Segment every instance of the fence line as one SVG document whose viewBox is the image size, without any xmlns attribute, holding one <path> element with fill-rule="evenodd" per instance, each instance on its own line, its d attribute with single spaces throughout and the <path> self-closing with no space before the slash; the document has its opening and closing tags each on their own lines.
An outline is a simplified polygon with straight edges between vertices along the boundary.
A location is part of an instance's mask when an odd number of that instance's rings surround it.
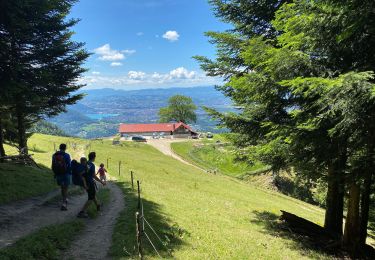
<svg viewBox="0 0 375 260">
<path fill-rule="evenodd" d="M 147 240 L 150 244 L 156 253 L 160 258 L 162 258 L 155 245 L 145 230 L 145 222 L 147 225 L 155 235 L 159 241 L 166 249 L 169 254 L 171 252 L 170 251 L 166 245 L 162 240 L 155 230 L 151 225 L 146 219 L 144 215 L 143 200 L 142 202 L 141 193 L 141 189 L 140 182 L 141 181 L 137 180 L 137 185 L 138 201 L 137 210 L 135 214 L 136 220 L 136 233 L 137 245 L 138 255 L 140 259 L 144 259 L 143 255 L 142 240 L 143 234 Z M 133 173 L 131 170 L 131 176 L 133 179 Z"/>
</svg>

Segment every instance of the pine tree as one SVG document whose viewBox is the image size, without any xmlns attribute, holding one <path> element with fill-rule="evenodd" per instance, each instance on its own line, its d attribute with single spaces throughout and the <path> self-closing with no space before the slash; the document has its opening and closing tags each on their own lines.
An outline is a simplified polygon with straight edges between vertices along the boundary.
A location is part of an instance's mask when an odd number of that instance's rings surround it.
<svg viewBox="0 0 375 260">
<path fill-rule="evenodd" d="M 298 174 L 309 178 L 326 180 L 328 185 L 325 226 L 328 231 L 341 237 L 343 220 L 344 195 L 347 190 L 346 181 L 350 187 L 349 210 L 344 242 L 351 247 L 357 249 L 364 243 L 367 228 L 369 195 L 373 165 L 374 122 L 373 75 L 365 71 L 374 70 L 375 52 L 373 46 L 375 38 L 374 27 L 374 1 L 323 1 L 296 1 L 270 7 L 274 13 L 268 21 L 263 21 L 264 10 L 269 10 L 255 1 L 238 1 L 212 1 L 215 10 L 224 10 L 216 14 L 225 21 L 233 23 L 234 30 L 222 33 L 208 33 L 218 50 L 218 58 L 214 61 L 198 56 L 204 70 L 211 76 L 222 76 L 226 83 L 219 89 L 229 96 L 240 109 L 239 113 L 222 114 L 211 110 L 211 114 L 220 120 L 223 124 L 236 133 L 242 148 L 246 147 L 250 157 L 254 156 L 270 165 L 276 170 L 282 167 L 294 167 Z M 262 22 L 272 28 L 257 34 L 251 19 Z M 363 180 L 365 184 L 361 197 L 361 212 L 359 212 L 358 186 Z M 353 234 L 360 234 L 361 239 L 356 240 Z M 367 162 L 364 167 L 360 162 L 364 160 Z M 250 5 L 238 5 L 246 2 Z"/>
<path fill-rule="evenodd" d="M 71 29 L 79 20 L 66 18 L 75 1 L 71 0 L 58 1 L 50 0 L 16 0 L 14 1 L 1 1 L 3 16 L 1 22 L 1 42 L 5 42 L 7 48 L 2 52 L 1 59 L 5 69 L 5 76 L 2 83 L 7 89 L 11 89 L 6 108 L 17 116 L 18 142 L 20 148 L 27 147 L 27 141 L 26 130 L 34 123 L 44 116 L 56 115 L 64 110 L 66 105 L 73 104 L 82 97 L 72 93 L 83 86 L 77 83 L 77 79 L 86 70 L 81 66 L 89 54 L 83 48 L 84 44 L 72 41 L 71 37 L 73 33 Z"/>
</svg>

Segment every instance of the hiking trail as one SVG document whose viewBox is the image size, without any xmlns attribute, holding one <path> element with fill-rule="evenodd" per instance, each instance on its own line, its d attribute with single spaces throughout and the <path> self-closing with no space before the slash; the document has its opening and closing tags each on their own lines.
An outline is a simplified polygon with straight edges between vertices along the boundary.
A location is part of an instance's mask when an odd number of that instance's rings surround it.
<svg viewBox="0 0 375 260">
<path fill-rule="evenodd" d="M 188 165 L 192 166 L 203 171 L 207 171 L 206 170 L 198 166 L 187 161 L 183 158 L 175 153 L 171 147 L 171 143 L 176 142 L 180 142 L 187 141 L 184 139 L 149 139 L 151 140 L 147 140 L 147 144 L 151 145 L 152 146 L 164 154 L 173 158 Z"/>
<path fill-rule="evenodd" d="M 48 225 L 64 223 L 70 219 L 75 218 L 80 209 L 87 198 L 86 194 L 74 196 L 69 196 L 68 211 L 60 211 L 60 191 L 56 190 L 43 198 L 41 196 L 0 206 L 0 248 L 1 248 L 11 245 L 19 239 Z"/>
<path fill-rule="evenodd" d="M 109 259 L 108 255 L 108 251 L 111 245 L 113 229 L 120 212 L 124 209 L 124 198 L 121 190 L 114 182 L 107 182 L 106 187 L 108 187 L 110 191 L 110 202 L 104 205 L 101 212 L 95 219 L 86 219 L 86 227 L 73 242 L 71 246 L 67 251 L 63 253 L 63 259 Z"/>
<path fill-rule="evenodd" d="M 87 199 L 87 193 L 81 195 L 69 196 L 68 211 L 60 211 L 60 198 L 59 191 L 54 191 L 46 195 L 37 197 L 0 206 L 0 249 L 11 245 L 21 238 L 30 234 L 44 227 L 55 224 L 60 224 L 76 218 L 77 214 Z M 120 212 L 124 207 L 124 200 L 122 191 L 115 183 L 108 181 L 106 186 L 110 191 L 110 199 L 108 203 L 103 206 L 102 210 L 95 219 L 84 219 L 86 227 L 73 242 L 70 248 L 61 254 L 64 259 L 103 259 L 107 258 L 108 251 L 111 244 L 113 228 L 116 224 L 116 220 Z"/>
</svg>

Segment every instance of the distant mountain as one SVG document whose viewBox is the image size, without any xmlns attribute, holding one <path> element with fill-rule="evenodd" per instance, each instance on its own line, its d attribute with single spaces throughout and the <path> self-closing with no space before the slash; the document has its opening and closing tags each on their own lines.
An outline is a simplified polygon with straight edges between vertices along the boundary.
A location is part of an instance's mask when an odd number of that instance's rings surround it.
<svg viewBox="0 0 375 260">
<path fill-rule="evenodd" d="M 230 100 L 212 86 L 208 87 L 175 88 L 161 89 L 153 89 L 131 90 L 130 91 L 107 88 L 90 90 L 81 90 L 77 93 L 85 94 L 84 98 L 74 105 L 67 107 L 68 112 L 48 120 L 57 125 L 67 133 L 73 135 L 90 138 L 116 134 L 119 123 L 150 123 L 158 121 L 158 112 L 160 108 L 166 106 L 169 97 L 178 94 L 189 96 L 199 108 L 197 111 L 198 118 L 197 122 L 193 127 L 200 131 L 206 131 L 217 132 L 216 123 L 210 119 L 201 106 L 211 107 L 220 111 L 233 111 L 234 109 Z"/>
</svg>

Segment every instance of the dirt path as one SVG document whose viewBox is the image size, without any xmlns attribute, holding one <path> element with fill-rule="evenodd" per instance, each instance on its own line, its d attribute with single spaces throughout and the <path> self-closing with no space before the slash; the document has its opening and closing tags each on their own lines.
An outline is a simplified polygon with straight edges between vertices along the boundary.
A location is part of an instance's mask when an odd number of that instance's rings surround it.
<svg viewBox="0 0 375 260">
<path fill-rule="evenodd" d="M 41 228 L 49 225 L 62 223 L 76 216 L 83 204 L 87 198 L 85 194 L 72 197 L 69 198 L 68 211 L 60 211 L 60 199 L 54 200 L 55 195 L 59 196 L 59 191 L 52 193 L 44 198 L 38 197 L 6 205 L 0 207 L 1 216 L 0 217 L 0 248 L 11 245 L 20 238 L 29 234 Z"/>
<path fill-rule="evenodd" d="M 151 140 L 147 140 L 147 144 L 151 145 L 152 146 L 160 151 L 164 154 L 172 157 L 186 164 L 194 167 L 204 171 L 205 170 L 185 160 L 181 157 L 175 153 L 173 151 L 171 147 L 171 143 L 178 142 L 182 142 L 187 140 L 185 139 L 149 139 Z"/>
<path fill-rule="evenodd" d="M 46 194 L 14 202 L 5 204 L 0 206 L 0 225 L 8 220 L 13 218 L 30 210 L 35 207 L 41 206 L 46 203 L 46 202 L 59 195 L 60 191 L 57 189 Z"/>
<path fill-rule="evenodd" d="M 86 228 L 80 236 L 73 243 L 70 249 L 64 253 L 64 259 L 109 259 L 108 253 L 112 240 L 112 234 L 114 226 L 115 226 L 117 217 L 124 207 L 124 198 L 121 189 L 115 184 L 111 182 L 108 182 L 107 186 L 110 190 L 110 201 L 108 205 L 104 205 L 102 212 L 96 219 L 87 219 Z"/>
</svg>

